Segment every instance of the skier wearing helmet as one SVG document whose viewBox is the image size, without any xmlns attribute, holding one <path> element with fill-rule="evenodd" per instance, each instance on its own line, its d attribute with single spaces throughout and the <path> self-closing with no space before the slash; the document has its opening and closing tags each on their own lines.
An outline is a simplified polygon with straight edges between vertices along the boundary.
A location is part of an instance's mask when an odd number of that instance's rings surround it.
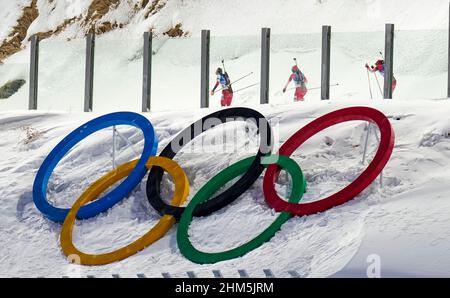
<svg viewBox="0 0 450 298">
<path fill-rule="evenodd" d="M 221 84 L 222 90 L 221 106 L 230 106 L 233 98 L 233 92 L 228 74 L 225 72 L 219 67 L 216 71 L 215 73 L 217 77 L 216 83 L 211 92 L 211 96 L 213 96 L 217 87 Z"/>
<path fill-rule="evenodd" d="M 376 61 L 375 66 L 368 67 L 370 66 L 366 63 L 365 67 L 371 72 L 373 73 L 380 72 L 381 76 L 384 78 L 385 73 L 385 69 L 384 60 L 380 59 Z M 396 87 L 397 83 L 397 82 L 394 76 L 392 80 L 392 91 L 394 91 Z"/>
<path fill-rule="evenodd" d="M 295 86 L 294 101 L 303 101 L 305 96 L 307 92 L 307 88 L 306 85 L 308 82 L 307 78 L 305 76 L 300 70 L 297 65 L 295 65 L 291 68 L 292 73 L 289 78 L 288 81 L 283 89 L 283 93 L 287 91 L 286 90 L 291 81 L 294 81 Z"/>
</svg>

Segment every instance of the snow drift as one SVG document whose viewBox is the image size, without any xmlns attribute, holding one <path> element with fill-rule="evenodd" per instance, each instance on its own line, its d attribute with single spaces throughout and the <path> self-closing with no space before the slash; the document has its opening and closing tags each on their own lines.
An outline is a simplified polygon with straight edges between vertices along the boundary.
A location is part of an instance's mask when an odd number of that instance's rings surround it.
<svg viewBox="0 0 450 298">
<path fill-rule="evenodd" d="M 302 276 L 366 276 L 368 256 L 376 255 L 381 258 L 381 276 L 448 276 L 450 233 L 449 201 L 450 122 L 448 116 L 450 110 L 447 100 L 393 101 L 350 101 L 337 100 L 328 103 L 318 102 L 257 107 L 270 121 L 279 120 L 279 125 L 275 127 L 280 143 L 312 119 L 341 107 L 359 105 L 371 106 L 381 110 L 389 117 L 397 136 L 393 155 L 384 172 L 383 188 L 376 182 L 353 201 L 320 214 L 290 219 L 271 241 L 241 258 L 212 265 L 196 265 L 186 260 L 177 249 L 174 228 L 161 240 L 138 254 L 118 263 L 97 267 L 82 267 L 77 274 L 107 276 L 116 273 L 130 277 L 140 273 L 158 277 L 164 270 L 175 276 L 184 276 L 186 270 L 193 270 L 200 276 L 211 276 L 211 269 L 220 269 L 226 277 L 237 276 L 236 268 L 246 269 L 251 276 L 261 276 L 264 268 L 270 268 L 276 276 L 288 276 L 288 270 L 296 270 Z M 34 176 L 41 163 L 53 146 L 75 127 L 96 116 L 95 114 L 26 112 L 5 112 L 0 115 L 2 150 L 0 185 L 2 201 L 1 208 L 1 252 L 2 276 L 59 276 L 69 274 L 71 269 L 59 247 L 60 225 L 45 219 L 34 206 L 31 193 Z M 330 128 L 315 136 L 297 150 L 292 156 L 301 166 L 307 177 L 308 191 L 303 200 L 311 200 L 334 192 L 349 184 L 365 167 L 361 163 L 365 123 L 350 122 Z M 269 225 L 276 215 L 265 203 L 261 192 L 262 176 L 255 185 L 233 204 L 208 217 L 194 219 L 189 233 L 195 246 L 206 251 L 220 251 L 243 243 Z M 160 218 L 148 204 L 142 184 L 131 196 L 107 212 L 89 220 L 76 222 L 74 241 L 80 249 L 92 252 L 110 251 L 134 240 L 150 228 Z M 50 180 L 48 195 L 51 203 L 68 208 L 88 185 L 111 168 L 111 130 L 104 130 L 81 142 L 57 167 Z M 256 138 L 236 139 L 237 151 L 222 154 L 212 153 L 197 154 L 185 149 L 175 159 L 186 170 L 192 187 L 191 196 L 211 177 L 230 164 L 256 152 Z M 209 110 L 195 112 L 155 112 L 147 115 L 154 125 L 163 146 L 179 131 Z M 120 132 L 135 145 L 131 148 L 122 142 L 118 144 L 118 162 L 122 163 L 140 155 L 142 137 L 136 128 L 119 127 Z M 171 183 L 166 176 L 164 183 L 164 195 L 169 198 Z M 378 144 L 372 134 L 369 151 L 371 157 Z M 286 190 L 286 184 L 282 179 L 277 190 L 283 194 Z M 214 152 L 213 148 L 198 147 L 199 143 L 193 148 Z M 214 138 L 215 132 L 205 133 L 204 139 Z M 203 143 L 213 144 L 210 140 Z"/>
</svg>

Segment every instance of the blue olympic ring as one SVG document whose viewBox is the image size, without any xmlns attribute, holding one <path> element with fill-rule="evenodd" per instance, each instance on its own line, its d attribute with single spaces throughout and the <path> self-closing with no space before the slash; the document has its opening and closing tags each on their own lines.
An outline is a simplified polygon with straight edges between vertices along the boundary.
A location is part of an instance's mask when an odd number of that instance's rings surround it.
<svg viewBox="0 0 450 298">
<path fill-rule="evenodd" d="M 141 129 L 144 135 L 144 148 L 140 159 L 130 175 L 114 189 L 99 199 L 81 208 L 77 215 L 77 219 L 85 219 L 93 217 L 107 210 L 127 196 L 141 181 L 147 172 L 146 163 L 150 156 L 156 155 L 158 144 L 158 139 L 153 127 L 149 120 L 143 116 L 139 114 L 131 112 L 116 112 L 96 118 L 84 124 L 73 131 L 60 142 L 50 153 L 46 158 L 37 173 L 33 187 L 33 199 L 36 206 L 46 217 L 53 221 L 59 222 L 63 222 L 67 215 L 70 209 L 59 208 L 51 205 L 47 200 L 46 196 L 48 181 L 54 169 L 58 163 L 70 149 L 82 140 L 95 132 L 105 128 L 117 125 L 129 125 Z"/>
</svg>

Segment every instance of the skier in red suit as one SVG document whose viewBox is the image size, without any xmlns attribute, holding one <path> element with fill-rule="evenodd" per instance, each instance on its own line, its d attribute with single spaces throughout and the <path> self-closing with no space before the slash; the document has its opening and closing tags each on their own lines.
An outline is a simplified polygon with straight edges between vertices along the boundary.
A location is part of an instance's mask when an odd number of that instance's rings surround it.
<svg viewBox="0 0 450 298">
<path fill-rule="evenodd" d="M 228 75 L 227 72 L 223 72 L 223 71 L 220 67 L 216 69 L 216 74 L 217 78 L 216 83 L 211 92 L 211 96 L 213 96 L 217 87 L 221 84 L 222 90 L 221 106 L 230 106 L 233 98 L 233 91 L 232 89 L 230 80 Z"/>
<path fill-rule="evenodd" d="M 294 81 L 295 86 L 294 101 L 303 101 L 306 94 L 308 90 L 307 89 L 306 85 L 308 81 L 306 77 L 300 70 L 297 65 L 295 65 L 291 68 L 292 73 L 289 78 L 288 81 L 283 89 L 283 93 L 287 91 L 286 90 L 291 81 Z"/>
<path fill-rule="evenodd" d="M 384 60 L 381 59 L 376 61 L 375 66 L 368 67 L 370 66 L 367 63 L 365 66 L 370 72 L 375 73 L 378 71 L 384 79 L 385 73 L 385 71 Z M 394 91 L 396 87 L 397 83 L 397 81 L 394 76 L 392 82 L 392 91 Z"/>
</svg>

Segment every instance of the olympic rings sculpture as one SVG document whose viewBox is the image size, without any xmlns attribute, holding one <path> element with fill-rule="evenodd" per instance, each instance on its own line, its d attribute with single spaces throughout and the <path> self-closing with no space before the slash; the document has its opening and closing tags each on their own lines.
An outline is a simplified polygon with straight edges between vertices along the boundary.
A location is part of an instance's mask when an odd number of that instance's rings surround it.
<svg viewBox="0 0 450 298">
<path fill-rule="evenodd" d="M 37 173 L 33 187 L 33 200 L 37 208 L 50 220 L 63 223 L 61 231 L 61 245 L 63 253 L 67 256 L 77 255 L 82 265 L 102 265 L 122 260 L 144 249 L 161 238 L 178 222 L 177 243 L 181 253 L 188 259 L 196 263 L 214 263 L 240 257 L 270 240 L 287 220 L 294 216 L 303 216 L 325 211 L 352 200 L 373 182 L 386 165 L 393 151 L 395 137 L 393 129 L 387 117 L 379 111 L 368 107 L 351 107 L 335 111 L 318 118 L 300 129 L 283 144 L 276 156 L 271 153 L 273 142 L 271 128 L 266 118 L 257 111 L 247 108 L 230 108 L 207 115 L 182 131 L 156 156 L 158 140 L 152 125 L 144 116 L 130 112 L 111 113 L 92 120 L 74 130 L 57 145 L 46 158 Z M 381 140 L 375 156 L 371 163 L 352 183 L 329 197 L 306 203 L 299 203 L 306 190 L 306 180 L 300 167 L 290 156 L 293 152 L 313 135 L 333 125 L 352 120 L 368 121 L 377 125 L 381 133 Z M 46 199 L 47 184 L 53 170 L 66 153 L 84 138 L 101 129 L 116 125 L 130 125 L 141 129 L 144 135 L 144 148 L 140 159 L 131 161 L 119 166 L 90 185 L 76 201 L 70 209 L 64 209 L 53 206 Z M 189 195 L 189 183 L 186 172 L 172 159 L 183 147 L 200 134 L 230 118 L 236 120 L 260 119 L 261 123 L 256 123 L 260 137 L 260 146 L 256 155 L 243 159 L 223 170 L 207 182 L 194 196 L 186 207 L 181 207 Z M 258 178 L 267 167 L 263 182 L 263 194 L 268 205 L 280 214 L 273 223 L 259 235 L 239 247 L 224 252 L 208 253 L 196 249 L 189 240 L 188 232 L 193 216 L 206 216 L 222 208 L 239 198 Z M 124 198 L 139 184 L 148 171 L 146 191 L 149 202 L 162 217 L 154 227 L 140 238 L 128 245 L 115 251 L 97 255 L 82 252 L 75 247 L 72 240 L 73 225 L 76 219 L 87 219 L 107 210 Z M 292 178 L 292 190 L 288 201 L 283 200 L 275 191 L 275 182 L 281 169 L 286 170 Z M 175 185 L 175 190 L 170 204 L 165 203 L 160 196 L 160 187 L 164 171 L 171 175 Z M 240 176 L 233 184 L 215 198 L 210 198 L 224 185 Z M 118 186 L 99 199 L 101 194 L 122 179 L 124 179 Z M 204 125 L 211 119 L 220 119 L 219 123 L 210 126 Z M 187 143 L 182 137 L 187 136 Z"/>
</svg>

